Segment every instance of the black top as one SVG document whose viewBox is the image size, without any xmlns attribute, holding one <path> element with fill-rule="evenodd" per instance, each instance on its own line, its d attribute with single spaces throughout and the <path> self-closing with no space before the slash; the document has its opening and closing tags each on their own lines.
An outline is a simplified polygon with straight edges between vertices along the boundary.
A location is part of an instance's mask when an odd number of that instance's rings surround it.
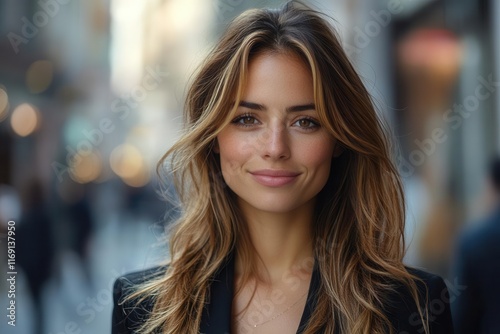
<svg viewBox="0 0 500 334">
<path fill-rule="evenodd" d="M 166 267 L 158 267 L 151 269 L 133 273 L 120 277 L 115 282 L 113 291 L 114 297 L 114 306 L 112 320 L 112 334 L 119 334 L 137 333 L 134 329 L 144 322 L 153 306 L 151 299 L 147 299 L 137 306 L 133 301 L 123 304 L 119 303 L 133 285 L 140 283 L 164 273 Z M 218 272 L 211 286 L 211 301 L 204 310 L 201 322 L 200 333 L 211 334 L 229 334 L 231 326 L 231 310 L 233 294 L 234 260 L 230 259 Z M 422 299 L 427 301 L 429 312 L 430 334 L 446 334 L 453 333 L 453 329 L 449 302 L 450 300 L 447 288 L 442 278 L 416 269 L 407 269 L 413 274 L 422 279 L 425 284 L 417 282 L 417 286 Z M 423 334 L 422 323 L 416 306 L 408 290 L 403 286 L 398 286 L 391 295 L 384 311 L 392 324 L 395 334 Z M 297 334 L 302 332 L 313 311 L 317 293 L 320 283 L 320 274 L 318 269 L 314 268 L 312 275 L 306 304 L 302 315 Z M 340 334 L 338 328 L 335 334 Z M 426 286 L 428 292 L 426 297 Z"/>
</svg>

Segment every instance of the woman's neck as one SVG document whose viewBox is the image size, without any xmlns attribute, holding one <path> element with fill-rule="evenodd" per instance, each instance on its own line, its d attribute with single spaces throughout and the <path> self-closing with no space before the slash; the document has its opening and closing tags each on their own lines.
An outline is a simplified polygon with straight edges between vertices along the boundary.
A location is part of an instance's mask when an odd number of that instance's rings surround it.
<svg viewBox="0 0 500 334">
<path fill-rule="evenodd" d="M 259 277 L 272 284 L 281 280 L 288 273 L 310 271 L 314 262 L 313 257 L 312 230 L 314 207 L 314 202 L 312 201 L 293 211 L 285 213 L 264 212 L 248 206 L 246 203 L 240 203 L 240 207 L 244 216 L 248 229 L 250 240 L 257 253 L 256 262 L 259 269 Z M 237 263 L 236 271 L 242 273 L 242 264 Z"/>
</svg>

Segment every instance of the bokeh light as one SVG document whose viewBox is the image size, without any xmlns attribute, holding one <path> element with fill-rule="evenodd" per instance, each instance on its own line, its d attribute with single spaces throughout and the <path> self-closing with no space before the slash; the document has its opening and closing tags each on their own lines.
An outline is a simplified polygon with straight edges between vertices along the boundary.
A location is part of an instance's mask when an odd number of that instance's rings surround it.
<svg viewBox="0 0 500 334">
<path fill-rule="evenodd" d="M 40 114 L 36 108 L 30 104 L 24 103 L 14 109 L 12 113 L 11 120 L 11 126 L 14 132 L 21 137 L 25 137 L 33 133 L 39 126 L 41 121 L 40 118 Z"/>
<path fill-rule="evenodd" d="M 113 171 L 115 173 L 127 184 L 134 187 L 141 187 L 147 184 L 150 178 L 148 170 L 141 152 L 134 146 L 129 144 L 122 144 L 113 150 L 110 156 L 110 164 Z"/>
<path fill-rule="evenodd" d="M 51 62 L 46 60 L 40 60 L 32 63 L 28 69 L 26 75 L 26 85 L 28 89 L 31 93 L 40 93 L 44 91 L 49 87 L 52 82 L 53 78 L 53 66 Z"/>
<path fill-rule="evenodd" d="M 70 170 L 70 175 L 73 180 L 79 183 L 83 184 L 91 182 L 97 179 L 101 175 L 102 167 L 102 160 L 97 152 L 95 150 L 91 152 L 83 154 L 79 154 L 79 160 Z"/>
</svg>

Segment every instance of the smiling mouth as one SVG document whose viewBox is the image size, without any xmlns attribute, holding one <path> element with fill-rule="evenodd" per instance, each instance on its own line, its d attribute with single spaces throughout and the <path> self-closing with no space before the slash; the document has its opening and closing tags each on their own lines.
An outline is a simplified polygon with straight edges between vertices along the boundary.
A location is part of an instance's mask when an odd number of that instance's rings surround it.
<svg viewBox="0 0 500 334">
<path fill-rule="evenodd" d="M 270 187 L 279 187 L 287 185 L 294 182 L 300 174 L 300 173 L 283 170 L 260 170 L 256 171 L 250 172 L 255 181 L 262 185 Z"/>
</svg>

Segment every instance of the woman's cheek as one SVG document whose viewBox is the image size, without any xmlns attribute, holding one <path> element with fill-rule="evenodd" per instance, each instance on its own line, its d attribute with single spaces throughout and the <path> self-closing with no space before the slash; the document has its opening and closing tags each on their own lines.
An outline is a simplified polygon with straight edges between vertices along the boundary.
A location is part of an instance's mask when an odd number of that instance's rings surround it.
<svg viewBox="0 0 500 334">
<path fill-rule="evenodd" d="M 313 166 L 318 165 L 329 164 L 333 156 L 334 148 L 334 142 L 327 140 L 317 140 L 307 144 L 306 146 L 301 148 L 301 156 L 304 158 L 303 161 L 308 164 Z"/>
</svg>

